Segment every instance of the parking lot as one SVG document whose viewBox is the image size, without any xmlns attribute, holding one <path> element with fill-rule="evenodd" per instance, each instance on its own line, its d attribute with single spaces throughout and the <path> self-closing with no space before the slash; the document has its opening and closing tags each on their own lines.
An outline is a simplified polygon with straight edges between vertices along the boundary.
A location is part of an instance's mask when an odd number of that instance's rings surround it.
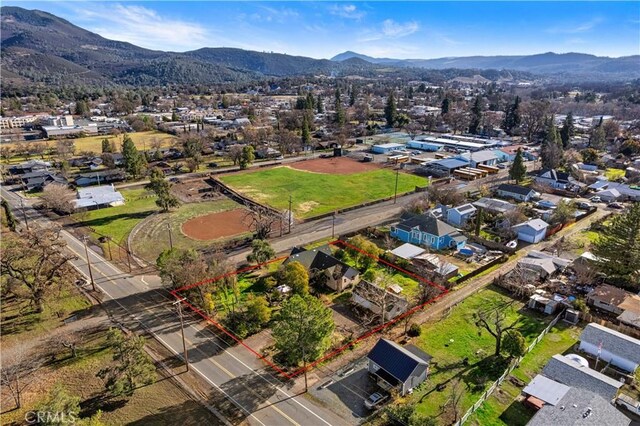
<svg viewBox="0 0 640 426">
<path fill-rule="evenodd" d="M 314 387 L 309 389 L 309 393 L 326 405 L 331 407 L 334 412 L 338 413 L 348 422 L 352 424 L 357 424 L 373 412 L 365 407 L 364 402 L 369 395 L 380 390 L 373 380 L 371 379 L 367 368 L 368 364 L 366 357 L 363 357 L 344 367 L 334 375 Z"/>
</svg>

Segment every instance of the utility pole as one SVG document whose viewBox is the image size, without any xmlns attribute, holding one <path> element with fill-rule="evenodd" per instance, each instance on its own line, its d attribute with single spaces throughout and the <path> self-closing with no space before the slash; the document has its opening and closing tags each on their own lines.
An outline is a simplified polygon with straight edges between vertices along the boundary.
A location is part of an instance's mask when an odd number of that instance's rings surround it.
<svg viewBox="0 0 640 426">
<path fill-rule="evenodd" d="M 111 245 L 111 237 L 107 237 L 107 241 L 109 256 L 109 260 L 111 261 L 113 260 L 112 256 Z"/>
<path fill-rule="evenodd" d="M 335 236 L 335 223 L 336 213 L 334 212 L 332 216 L 332 238 L 336 237 Z"/>
<path fill-rule="evenodd" d="M 170 249 L 172 250 L 173 249 L 172 234 L 171 226 L 170 222 L 167 222 L 167 225 L 169 236 Z"/>
<path fill-rule="evenodd" d="M 96 291 L 95 282 L 93 276 L 92 271 L 87 244 L 87 236 L 84 236 L 82 240 L 83 240 L 85 251 L 87 262 L 92 288 L 94 292 Z"/>
<path fill-rule="evenodd" d="M 394 194 L 394 204 L 396 204 L 397 200 L 398 181 L 399 175 L 399 168 L 397 168 L 396 171 L 395 187 Z"/>
<path fill-rule="evenodd" d="M 292 213 L 292 197 L 290 194 L 289 201 L 289 216 L 288 233 L 292 232 L 291 231 Z"/>
<path fill-rule="evenodd" d="M 29 225 L 28 220 L 24 206 L 24 199 L 22 198 L 20 198 L 22 213 L 23 211 L 24 220 L 27 230 L 29 230 Z"/>
<path fill-rule="evenodd" d="M 186 341 L 184 333 L 184 324 L 182 308 L 182 303 L 185 299 L 182 298 L 172 303 L 175 305 L 177 305 L 178 313 L 180 321 L 182 341 L 183 345 L 183 351 L 184 355 L 183 356 L 185 361 L 186 371 L 187 373 L 189 370 L 189 365 L 188 354 L 186 346 Z"/>
</svg>

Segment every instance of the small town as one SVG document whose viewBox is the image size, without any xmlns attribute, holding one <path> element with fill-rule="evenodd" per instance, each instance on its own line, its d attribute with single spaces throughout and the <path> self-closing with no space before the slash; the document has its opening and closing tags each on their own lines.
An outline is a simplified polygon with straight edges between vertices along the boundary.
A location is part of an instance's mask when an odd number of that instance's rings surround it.
<svg viewBox="0 0 640 426">
<path fill-rule="evenodd" d="M 640 425 L 640 22 L 620 19 L 640 13 L 638 3 L 574 2 L 576 22 L 548 16 L 526 25 L 512 42 L 513 22 L 496 33 L 471 19 L 498 13 L 506 20 L 568 10 L 565 3 L 398 2 L 351 3 L 135 2 L 115 3 L 7 2 L 1 8 L 0 247 L 0 423 L 8 425 L 240 425 L 283 426 Z M 484 46 L 464 31 L 466 21 L 507 53 Z M 436 22 L 449 22 L 456 12 L 460 34 L 438 33 Z M 286 44 L 280 44 L 285 24 L 296 22 Z M 567 54 L 575 34 L 585 40 Z"/>
</svg>

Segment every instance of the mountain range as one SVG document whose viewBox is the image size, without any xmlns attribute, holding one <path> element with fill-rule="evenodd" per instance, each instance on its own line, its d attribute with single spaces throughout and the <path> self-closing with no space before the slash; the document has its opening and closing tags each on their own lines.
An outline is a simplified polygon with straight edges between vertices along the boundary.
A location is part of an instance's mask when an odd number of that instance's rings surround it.
<svg viewBox="0 0 640 426">
<path fill-rule="evenodd" d="M 356 58 L 375 64 L 383 64 L 387 66 L 404 67 L 413 67 L 433 69 L 447 69 L 451 68 L 466 69 L 474 69 L 519 70 L 544 75 L 591 76 L 596 78 L 604 75 L 609 78 L 616 78 L 627 79 L 640 77 L 640 55 L 615 58 L 594 56 L 589 54 L 575 53 L 558 54 L 553 52 L 531 55 L 507 56 L 487 56 L 453 57 L 430 59 L 408 59 L 376 58 L 350 51 L 346 51 L 333 57 L 331 60 L 339 62 Z"/>
<path fill-rule="evenodd" d="M 268 78 L 322 75 L 375 77 L 383 73 L 427 80 L 444 80 L 461 76 L 473 76 L 477 74 L 492 80 L 507 76 L 511 78 L 519 76 L 531 77 L 524 72 L 564 73 L 570 69 L 585 74 L 627 79 L 640 75 L 639 56 L 613 59 L 581 54 L 453 58 L 426 60 L 403 60 L 369 57 L 348 51 L 329 60 L 228 48 L 206 48 L 180 53 L 146 49 L 126 42 L 110 40 L 79 27 L 59 17 L 43 11 L 4 6 L 0 10 L 1 56 L 2 85 L 16 86 L 40 83 L 57 86 L 79 84 L 96 85 L 148 85 L 242 83 Z"/>
</svg>

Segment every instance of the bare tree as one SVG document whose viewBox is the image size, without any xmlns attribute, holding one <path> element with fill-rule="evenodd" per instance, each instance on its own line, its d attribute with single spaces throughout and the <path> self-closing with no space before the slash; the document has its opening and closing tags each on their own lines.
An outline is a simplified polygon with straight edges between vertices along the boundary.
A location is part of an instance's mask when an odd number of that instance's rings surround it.
<svg viewBox="0 0 640 426">
<path fill-rule="evenodd" d="M 589 265 L 582 263 L 575 263 L 572 267 L 575 274 L 577 284 L 593 284 L 598 274 L 597 270 L 593 267 Z"/>
<path fill-rule="evenodd" d="M 450 388 L 449 398 L 445 404 L 445 409 L 450 412 L 453 417 L 452 424 L 454 424 L 459 420 L 460 414 L 460 406 L 462 398 L 464 394 L 464 390 L 460 379 L 457 378 L 452 381 Z"/>
<path fill-rule="evenodd" d="M 41 198 L 45 207 L 61 213 L 69 214 L 74 210 L 74 206 L 72 200 L 76 199 L 74 191 L 70 189 L 67 185 L 54 183 L 51 183 L 44 188 Z"/>
<path fill-rule="evenodd" d="M 249 229 L 253 231 L 255 239 L 266 239 L 271 233 L 276 225 L 281 223 L 281 217 L 275 214 L 265 207 L 255 206 L 249 209 L 246 209 L 243 220 L 244 223 L 248 224 Z"/>
<path fill-rule="evenodd" d="M 42 359 L 29 352 L 25 342 L 19 342 L 8 351 L 3 351 L 2 365 L 0 368 L 0 383 L 2 390 L 8 392 L 14 401 L 17 409 L 22 408 L 22 398 L 23 394 L 28 387 L 34 384 L 38 377 L 36 371 L 42 364 Z"/>
<path fill-rule="evenodd" d="M 506 309 L 511 303 L 507 303 L 484 310 L 480 310 L 474 314 L 475 323 L 478 328 L 485 330 L 496 339 L 494 356 L 499 356 L 501 352 L 502 337 L 505 332 L 516 328 L 518 320 L 508 325 L 505 324 L 506 318 Z"/>
<path fill-rule="evenodd" d="M 242 155 L 242 146 L 237 144 L 232 146 L 231 146 L 228 151 L 229 158 L 230 158 L 234 165 L 238 164 Z"/>
<path fill-rule="evenodd" d="M 535 100 L 521 104 L 520 108 L 522 125 L 527 142 L 532 142 L 535 136 L 543 130 L 545 126 L 545 119 L 549 111 L 549 101 L 544 101 Z"/>
</svg>

